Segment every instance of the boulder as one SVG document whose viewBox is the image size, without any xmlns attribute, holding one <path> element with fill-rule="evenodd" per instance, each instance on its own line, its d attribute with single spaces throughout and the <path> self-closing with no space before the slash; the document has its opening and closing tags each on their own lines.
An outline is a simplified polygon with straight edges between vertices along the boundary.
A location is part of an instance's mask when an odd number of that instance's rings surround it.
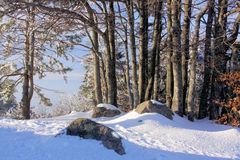
<svg viewBox="0 0 240 160">
<path fill-rule="evenodd" d="M 117 115 L 121 114 L 121 111 L 117 108 L 114 106 L 107 104 L 100 104 L 96 107 L 94 107 L 93 111 L 92 118 L 107 117 L 113 117 Z"/>
<path fill-rule="evenodd" d="M 150 100 L 148 101 L 146 101 L 140 104 L 136 107 L 135 111 L 140 114 L 147 113 L 157 113 L 162 115 L 171 120 L 173 119 L 173 112 L 165 105 L 159 102 Z"/>
<path fill-rule="evenodd" d="M 95 122 L 89 119 L 83 118 L 79 118 L 71 123 L 67 128 L 67 135 L 78 136 L 79 136 L 85 139 L 93 139 L 97 140 L 102 141 L 102 143 L 106 148 L 114 150 L 117 153 L 121 155 L 125 154 L 125 151 L 122 144 L 121 139 L 121 138 L 115 131 L 108 127 L 101 124 Z"/>
</svg>

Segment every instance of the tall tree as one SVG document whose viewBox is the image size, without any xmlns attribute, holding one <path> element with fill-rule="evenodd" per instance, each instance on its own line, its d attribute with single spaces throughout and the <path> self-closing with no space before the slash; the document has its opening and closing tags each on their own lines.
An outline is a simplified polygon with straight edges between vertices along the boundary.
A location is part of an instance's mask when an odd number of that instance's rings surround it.
<svg viewBox="0 0 240 160">
<path fill-rule="evenodd" d="M 138 87 L 137 69 L 137 64 L 136 51 L 135 34 L 135 28 L 134 23 L 135 23 L 134 19 L 134 15 L 133 0 L 126 0 L 125 5 L 126 3 L 127 14 L 128 18 L 129 34 L 131 55 L 132 67 L 132 74 L 133 92 L 134 102 L 134 106 L 137 106 L 139 102 Z"/>
<path fill-rule="evenodd" d="M 182 81 L 181 62 L 181 41 L 180 37 L 181 33 L 180 28 L 180 23 L 179 19 L 180 9 L 179 11 L 180 0 L 174 0 L 171 2 L 172 16 L 172 41 L 173 47 L 172 58 L 173 76 L 174 84 L 173 89 L 174 91 L 172 103 L 172 109 L 173 111 L 178 113 L 181 116 L 183 116 L 183 107 L 182 100 L 183 102 L 182 93 Z"/>
<path fill-rule="evenodd" d="M 101 52 L 100 54 L 99 50 L 98 34 L 92 27 L 92 37 L 88 37 L 91 38 L 92 46 L 93 46 L 92 50 L 94 59 L 94 82 L 95 100 L 97 104 L 98 104 L 103 102 L 102 91 L 101 85 L 100 64 L 100 57 Z M 97 21 L 97 18 L 94 12 L 88 8 L 89 15 L 89 19 L 91 19 L 95 24 L 99 23 Z"/>
<path fill-rule="evenodd" d="M 125 75 L 126 79 L 128 95 L 129 99 L 129 103 L 132 110 L 134 107 L 134 103 L 133 99 L 132 88 L 130 82 L 130 72 L 129 57 L 128 40 L 128 29 L 127 24 L 124 24 L 123 19 L 123 17 L 121 13 L 120 5 L 118 2 L 118 8 L 119 16 L 121 23 L 123 27 L 124 32 L 124 36 L 125 38 L 120 37 L 124 43 L 125 51 L 126 67 Z"/>
<path fill-rule="evenodd" d="M 22 92 L 22 96 L 21 103 L 23 118 L 26 119 L 30 119 L 30 111 L 31 101 L 33 94 L 33 78 L 34 58 L 34 46 L 35 48 L 34 41 L 35 40 L 34 33 L 34 24 L 35 18 L 34 11 L 34 7 L 32 7 L 27 9 L 27 15 L 25 27 L 25 31 L 24 36 L 25 36 L 24 63 L 23 83 Z"/>
<path fill-rule="evenodd" d="M 205 118 L 207 115 L 208 102 L 211 79 L 212 68 L 211 67 L 213 54 L 212 56 L 211 46 L 212 40 L 211 41 L 212 35 L 212 29 L 214 13 L 214 0 L 210 0 L 209 2 L 208 17 L 206 27 L 205 43 L 204 56 L 204 78 L 202 90 L 200 97 L 199 115 L 197 116 L 200 118 Z"/>
<path fill-rule="evenodd" d="M 109 28 L 108 26 L 109 35 L 109 39 L 111 55 L 111 68 L 107 69 L 110 71 L 108 76 L 108 80 L 111 85 L 109 85 L 109 103 L 114 105 L 117 106 L 117 89 L 114 87 L 117 87 L 116 72 L 116 64 L 115 41 L 115 19 L 114 2 L 113 1 L 109 2 L 109 11 L 110 9 L 108 22 Z"/>
<path fill-rule="evenodd" d="M 191 55 L 190 60 L 191 60 L 190 64 L 191 66 L 189 80 L 189 90 L 187 100 L 188 120 L 193 121 L 195 116 L 195 106 L 194 102 L 196 94 L 196 71 L 197 55 L 199 43 L 199 37 L 200 25 L 200 21 L 203 15 L 204 15 L 208 8 L 208 4 L 207 6 L 203 8 L 200 12 L 200 13 L 197 14 L 195 22 L 195 25 L 193 38 L 191 46 L 191 50 L 190 55 Z"/>
<path fill-rule="evenodd" d="M 214 54 L 215 54 L 214 58 L 214 62 L 213 79 L 212 83 L 214 83 L 211 91 L 211 99 L 216 99 L 220 98 L 223 99 L 227 97 L 224 97 L 223 89 L 223 85 L 218 81 L 217 80 L 220 74 L 226 73 L 227 69 L 227 63 L 228 57 L 227 59 L 226 53 L 232 44 L 234 44 L 238 36 L 239 28 L 240 15 L 239 12 L 236 18 L 234 26 L 233 24 L 233 29 L 231 34 L 228 38 L 227 36 L 227 32 L 228 8 L 228 0 L 219 0 L 218 3 L 218 10 L 217 15 L 215 19 L 214 32 Z M 216 118 L 219 114 L 219 109 L 218 105 L 214 104 L 210 107 L 210 119 L 216 119 Z"/>
<path fill-rule="evenodd" d="M 162 18 L 161 13 L 162 15 L 162 1 L 155 1 L 154 4 L 154 26 L 152 47 L 151 64 L 149 72 L 148 82 L 145 94 L 145 100 L 150 100 L 153 94 L 153 90 L 155 75 L 155 71 L 156 65 L 160 65 L 158 64 L 156 64 L 156 58 L 158 58 L 159 52 L 160 42 L 159 42 L 161 39 L 161 33 L 162 23 L 161 25 Z"/>
<path fill-rule="evenodd" d="M 183 107 L 186 108 L 185 101 L 186 103 L 186 99 L 188 84 L 188 68 L 189 50 L 189 42 L 190 28 L 191 16 L 192 4 L 192 0 L 184 0 L 184 19 L 183 23 L 181 39 L 182 41 L 182 78 L 183 96 Z M 185 113 L 185 108 L 184 111 Z"/>
<path fill-rule="evenodd" d="M 138 3 L 139 12 L 140 20 L 139 40 L 139 77 L 138 81 L 139 87 L 139 102 L 143 102 L 145 94 L 147 82 L 147 78 L 148 64 L 147 66 L 148 60 L 148 1 L 143 0 L 139 0 Z"/>
<path fill-rule="evenodd" d="M 173 89 L 173 77 L 172 60 L 172 49 L 173 51 L 172 36 L 173 36 L 172 33 L 171 28 L 172 30 L 172 19 L 171 14 L 172 16 L 172 11 L 171 6 L 172 0 L 167 0 L 167 31 L 168 35 L 167 40 L 167 64 L 166 68 L 167 72 L 166 83 L 166 105 L 171 108 L 172 107 Z"/>
</svg>

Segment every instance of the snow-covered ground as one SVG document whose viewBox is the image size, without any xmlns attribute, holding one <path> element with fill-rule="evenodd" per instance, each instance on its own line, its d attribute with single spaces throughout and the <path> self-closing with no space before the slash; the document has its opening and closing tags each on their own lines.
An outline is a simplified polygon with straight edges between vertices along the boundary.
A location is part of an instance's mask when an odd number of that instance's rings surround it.
<svg viewBox="0 0 240 160">
<path fill-rule="evenodd" d="M 68 115 L 49 119 L 42 119 L 23 121 L 25 120 L 0 119 L 0 160 L 168 160 L 207 159 L 240 159 L 240 129 L 214 124 L 215 123 L 204 119 L 193 123 L 183 118 L 174 115 L 174 120 L 169 120 L 162 116 L 157 114 L 146 114 L 140 115 L 134 111 L 114 118 L 99 118 L 94 120 L 110 127 L 116 131 L 123 139 L 123 144 L 127 154 L 122 156 L 118 155 L 114 151 L 106 149 L 99 141 L 91 140 L 85 140 L 78 137 L 62 135 L 57 135 L 63 132 L 64 128 L 73 120 L 80 117 L 90 117 L 91 112 L 83 113 L 72 113 Z"/>
</svg>

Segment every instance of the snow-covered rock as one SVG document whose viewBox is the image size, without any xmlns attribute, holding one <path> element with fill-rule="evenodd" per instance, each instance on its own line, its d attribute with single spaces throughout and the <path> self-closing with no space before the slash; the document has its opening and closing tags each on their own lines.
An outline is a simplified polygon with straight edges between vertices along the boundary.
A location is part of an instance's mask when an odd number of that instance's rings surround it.
<svg viewBox="0 0 240 160">
<path fill-rule="evenodd" d="M 121 114 L 121 111 L 116 107 L 112 105 L 108 104 L 99 104 L 98 106 L 93 109 L 93 113 L 92 118 L 107 117 L 113 117 L 117 115 Z"/>
<path fill-rule="evenodd" d="M 167 118 L 172 120 L 173 118 L 173 112 L 165 105 L 157 101 L 151 100 L 150 101 L 146 101 L 140 104 L 136 107 L 135 111 L 140 114 L 147 113 L 157 113 L 162 115 L 166 117 Z"/>
<path fill-rule="evenodd" d="M 114 150 L 117 153 L 121 155 L 125 154 L 125 151 L 122 145 L 121 138 L 116 136 L 117 134 L 110 128 L 101 124 L 95 122 L 89 119 L 84 118 L 80 118 L 75 120 L 67 127 L 67 135 L 78 136 L 79 136 L 86 139 L 94 139 L 102 141 L 103 144 L 106 148 Z"/>
</svg>

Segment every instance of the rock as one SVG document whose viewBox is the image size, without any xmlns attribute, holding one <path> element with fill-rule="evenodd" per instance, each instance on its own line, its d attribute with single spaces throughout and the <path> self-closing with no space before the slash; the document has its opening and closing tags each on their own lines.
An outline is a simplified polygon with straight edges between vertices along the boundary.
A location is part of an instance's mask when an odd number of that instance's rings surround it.
<svg viewBox="0 0 240 160">
<path fill-rule="evenodd" d="M 162 115 L 171 120 L 173 119 L 173 112 L 165 105 L 159 102 L 155 101 L 146 101 L 140 104 L 136 107 L 135 111 L 140 114 L 147 113 L 157 113 Z"/>
<path fill-rule="evenodd" d="M 107 104 L 99 104 L 98 106 L 93 109 L 93 113 L 92 118 L 107 117 L 113 117 L 117 115 L 121 114 L 121 111 L 114 106 Z"/>
<path fill-rule="evenodd" d="M 95 122 L 89 119 L 83 118 L 79 118 L 71 123 L 67 128 L 67 135 L 78 136 L 79 136 L 86 139 L 93 139 L 97 140 L 102 141 L 102 143 L 106 148 L 114 150 L 117 153 L 121 155 L 125 154 L 125 151 L 122 145 L 121 139 L 115 131 L 108 127 L 101 124 Z"/>
</svg>

